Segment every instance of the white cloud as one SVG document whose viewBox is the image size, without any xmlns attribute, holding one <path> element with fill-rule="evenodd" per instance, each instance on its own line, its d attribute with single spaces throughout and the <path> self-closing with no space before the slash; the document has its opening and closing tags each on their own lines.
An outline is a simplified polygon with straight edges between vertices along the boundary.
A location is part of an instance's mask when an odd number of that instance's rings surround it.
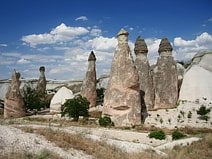
<svg viewBox="0 0 212 159">
<path fill-rule="evenodd" d="M 78 17 L 74 20 L 77 21 L 79 20 L 86 21 L 89 19 L 85 16 L 81 16 L 79 17 Z"/>
<path fill-rule="evenodd" d="M 18 64 L 26 64 L 31 62 L 23 58 L 22 58 L 18 60 L 17 63 Z"/>
<path fill-rule="evenodd" d="M 212 48 L 212 35 L 207 33 L 208 32 L 205 32 L 195 38 L 194 40 L 184 40 L 184 39 L 180 37 L 176 37 L 174 40 L 174 45 L 176 49 L 176 53 L 175 55 L 176 59 L 181 60 L 186 60 L 190 59 L 198 52 L 206 50 L 211 50 Z"/>
<path fill-rule="evenodd" d="M 67 26 L 63 23 L 60 24 L 60 25 L 53 29 L 52 29 L 50 33 L 39 34 L 35 34 L 23 36 L 21 40 L 26 43 L 27 43 L 32 47 L 36 47 L 36 45 L 43 44 L 53 44 L 63 42 L 67 42 L 74 39 L 78 37 L 86 34 L 89 32 L 86 28 L 82 27 L 73 27 Z"/>
<path fill-rule="evenodd" d="M 3 44 L 0 44 L 0 47 L 7 47 L 9 45 L 5 44 L 1 43 Z"/>
<path fill-rule="evenodd" d="M 212 22 L 212 17 L 207 20 L 210 22 Z"/>
<path fill-rule="evenodd" d="M 91 36 L 100 36 L 102 32 L 101 29 L 95 28 L 93 28 L 90 32 Z"/>
</svg>

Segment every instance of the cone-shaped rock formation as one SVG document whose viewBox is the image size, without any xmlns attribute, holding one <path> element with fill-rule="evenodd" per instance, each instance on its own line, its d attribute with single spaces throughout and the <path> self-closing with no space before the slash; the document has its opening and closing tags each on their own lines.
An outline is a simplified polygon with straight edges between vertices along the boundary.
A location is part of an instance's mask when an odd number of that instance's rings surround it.
<svg viewBox="0 0 212 159">
<path fill-rule="evenodd" d="M 103 112 L 103 116 L 110 116 L 116 127 L 117 126 L 129 126 L 136 125 L 141 123 L 141 103 L 139 89 L 139 80 L 137 72 L 133 61 L 128 43 L 128 33 L 123 29 L 121 29 L 117 36 L 118 43 L 112 63 L 110 77 L 106 92 L 105 92 Z"/>
</svg>

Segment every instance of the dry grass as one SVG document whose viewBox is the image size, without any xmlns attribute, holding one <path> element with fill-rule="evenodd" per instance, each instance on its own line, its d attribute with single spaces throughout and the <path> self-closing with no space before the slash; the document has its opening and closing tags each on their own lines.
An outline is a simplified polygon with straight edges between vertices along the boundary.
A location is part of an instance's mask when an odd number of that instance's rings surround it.
<svg viewBox="0 0 212 159">
<path fill-rule="evenodd" d="M 30 153 L 26 151 L 22 152 L 15 152 L 1 153 L 0 155 L 0 159 L 63 159 L 56 154 L 48 150 L 45 149 L 40 152 L 41 153 L 36 154 Z"/>
<path fill-rule="evenodd" d="M 129 154 L 113 146 L 109 145 L 104 142 L 94 141 L 90 139 L 86 138 L 82 135 L 78 134 L 71 134 L 63 132 L 62 131 L 43 128 L 33 130 L 29 128 L 28 127 L 25 131 L 29 132 L 33 132 L 44 136 L 50 141 L 53 142 L 60 147 L 63 148 L 67 149 L 72 148 L 79 150 L 81 150 L 97 159 L 152 159 L 163 159 L 163 157 L 157 154 L 151 150 L 147 150 L 146 152 L 135 153 L 131 153 Z M 209 134 L 201 134 L 201 136 L 204 136 L 202 140 L 197 142 L 192 143 L 192 144 L 185 147 L 176 146 L 173 150 L 167 150 L 164 152 L 168 154 L 168 159 L 197 159 L 201 158 L 206 159 L 211 159 L 212 157 L 212 133 L 207 133 Z"/>
<path fill-rule="evenodd" d="M 66 133 L 58 130 L 54 130 L 45 128 L 41 128 L 33 130 L 32 130 L 28 128 L 20 128 L 23 130 L 29 132 L 33 132 L 42 135 L 48 140 L 55 143 L 59 147 L 67 149 L 72 148 L 79 150 L 81 150 L 88 154 L 93 156 L 94 158 L 101 159 L 124 159 L 128 159 L 127 154 L 119 149 L 113 146 L 111 146 L 107 144 L 104 142 L 94 141 L 90 139 L 86 138 L 81 135 L 73 134 Z"/>
</svg>

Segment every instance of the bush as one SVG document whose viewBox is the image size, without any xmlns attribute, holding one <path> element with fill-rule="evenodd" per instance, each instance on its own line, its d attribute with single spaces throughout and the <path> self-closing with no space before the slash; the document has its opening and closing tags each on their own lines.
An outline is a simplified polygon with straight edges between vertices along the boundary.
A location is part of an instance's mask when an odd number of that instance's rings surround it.
<svg viewBox="0 0 212 159">
<path fill-rule="evenodd" d="M 47 101 L 46 98 L 46 94 L 42 94 L 38 92 L 34 89 L 32 88 L 28 85 L 26 85 L 23 90 L 23 98 L 25 107 L 30 110 L 35 110 L 33 109 L 40 110 L 41 108 L 45 108 L 49 107 L 50 103 L 50 101 Z"/>
<path fill-rule="evenodd" d="M 198 113 L 200 115 L 199 119 L 208 121 L 210 117 L 206 115 L 210 112 L 210 109 L 206 109 L 206 108 L 203 104 L 199 109 L 198 111 L 197 109 L 197 115 Z"/>
<path fill-rule="evenodd" d="M 149 138 L 153 138 L 161 140 L 165 139 L 165 133 L 161 130 L 159 131 L 152 131 L 149 135 L 148 134 Z"/>
<path fill-rule="evenodd" d="M 185 135 L 178 130 L 175 130 L 172 134 L 172 140 L 177 140 L 185 137 L 187 135 Z"/>
<path fill-rule="evenodd" d="M 201 115 L 202 116 L 203 116 L 209 113 L 210 111 L 210 109 L 206 109 L 206 107 L 205 106 L 201 106 L 199 109 L 198 111 L 197 109 L 197 114 Z"/>
<path fill-rule="evenodd" d="M 105 117 L 100 117 L 99 120 L 99 125 L 102 126 L 106 127 L 109 126 L 114 126 L 113 122 L 112 122 L 110 117 L 104 116 Z"/>
<path fill-rule="evenodd" d="M 70 118 L 74 118 L 74 121 L 78 121 L 79 117 L 79 116 L 83 116 L 84 118 L 89 116 L 88 111 L 90 102 L 89 104 L 89 102 L 86 98 L 81 96 L 82 95 L 77 95 L 79 96 L 76 96 L 72 99 L 70 99 L 66 100 L 66 101 L 63 106 L 63 109 L 61 115 L 63 116 L 67 115 Z"/>
</svg>

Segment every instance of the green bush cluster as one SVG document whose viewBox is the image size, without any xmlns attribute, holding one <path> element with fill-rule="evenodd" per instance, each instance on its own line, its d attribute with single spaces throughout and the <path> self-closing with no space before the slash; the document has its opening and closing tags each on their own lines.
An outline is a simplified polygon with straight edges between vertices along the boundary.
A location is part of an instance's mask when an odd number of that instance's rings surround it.
<svg viewBox="0 0 212 159">
<path fill-rule="evenodd" d="M 79 116 L 83 116 L 84 118 L 89 116 L 88 110 L 89 108 L 89 104 L 90 104 L 88 100 L 84 97 L 81 96 L 81 95 L 77 95 L 79 96 L 76 96 L 72 99 L 65 100 L 67 101 L 63 104 L 62 108 L 63 107 L 61 114 L 62 116 L 66 116 L 66 114 L 69 118 L 73 118 L 74 121 L 78 121 L 79 117 Z"/>
<path fill-rule="evenodd" d="M 185 135 L 181 132 L 179 130 L 175 130 L 172 134 L 172 140 L 177 140 L 185 137 L 187 135 Z"/>
<path fill-rule="evenodd" d="M 166 138 L 165 133 L 161 130 L 157 131 L 154 131 L 150 132 L 149 136 L 148 134 L 149 138 L 153 138 L 157 139 L 162 140 Z"/>
<path fill-rule="evenodd" d="M 206 108 L 203 104 L 199 109 L 198 111 L 197 109 L 197 114 L 200 115 L 199 119 L 208 121 L 208 120 L 210 117 L 206 115 L 210 112 L 210 109 L 206 109 Z"/>
<path fill-rule="evenodd" d="M 50 103 L 50 101 L 46 100 L 46 94 L 43 94 L 39 92 L 35 89 L 34 89 L 28 85 L 26 85 L 23 90 L 23 96 L 24 104 L 27 110 L 40 110 L 41 108 L 45 108 L 49 107 Z"/>
<path fill-rule="evenodd" d="M 114 124 L 111 119 L 110 117 L 104 116 L 105 117 L 100 117 L 99 120 L 99 125 L 102 126 L 106 127 L 109 126 L 114 126 Z"/>
</svg>

